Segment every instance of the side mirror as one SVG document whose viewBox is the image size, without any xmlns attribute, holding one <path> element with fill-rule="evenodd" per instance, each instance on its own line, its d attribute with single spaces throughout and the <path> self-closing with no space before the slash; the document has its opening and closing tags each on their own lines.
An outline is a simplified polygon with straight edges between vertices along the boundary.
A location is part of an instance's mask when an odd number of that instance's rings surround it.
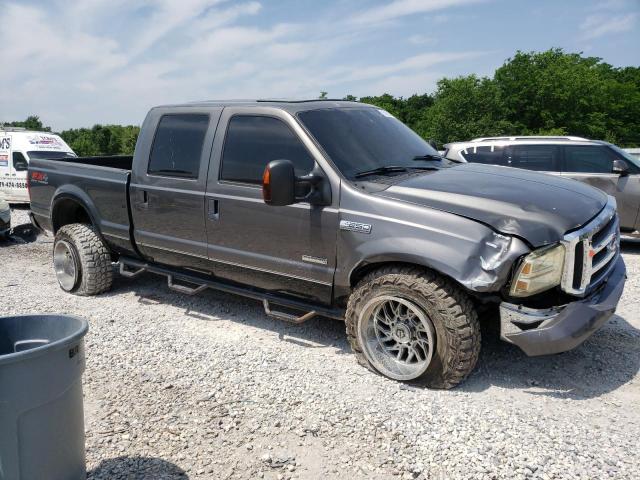
<svg viewBox="0 0 640 480">
<path fill-rule="evenodd" d="M 438 150 L 437 145 L 434 139 L 429 139 L 428 142 L 431 147 L 435 150 L 437 151 Z"/>
<path fill-rule="evenodd" d="M 15 171 L 27 171 L 28 169 L 28 164 L 25 160 L 21 159 L 17 159 L 13 161 L 13 166 Z"/>
<path fill-rule="evenodd" d="M 284 206 L 293 204 L 296 200 L 295 195 L 295 187 L 296 181 L 293 163 L 289 160 L 275 160 L 268 163 L 264 171 L 262 185 L 263 195 L 263 199 L 266 204 L 274 206 Z"/>
<path fill-rule="evenodd" d="M 622 176 L 627 175 L 629 169 L 627 163 L 620 159 L 614 159 L 613 162 L 612 169 L 612 173 L 618 174 Z"/>
</svg>

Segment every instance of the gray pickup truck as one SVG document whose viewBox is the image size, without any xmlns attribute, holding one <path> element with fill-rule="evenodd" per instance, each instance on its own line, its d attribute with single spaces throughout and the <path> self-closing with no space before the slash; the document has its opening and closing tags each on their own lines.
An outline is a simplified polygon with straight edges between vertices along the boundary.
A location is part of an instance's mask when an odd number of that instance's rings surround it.
<svg viewBox="0 0 640 480">
<path fill-rule="evenodd" d="M 32 161 L 29 168 L 32 220 L 38 227 L 54 233 L 53 264 L 61 289 L 80 295 L 100 294 L 110 288 L 116 263 L 122 276 L 134 277 L 145 270 L 167 276 L 169 287 L 189 295 L 211 288 L 259 299 L 269 315 L 297 324 L 317 315 L 345 320 L 348 339 L 360 363 L 389 378 L 440 388 L 454 387 L 474 369 L 480 349 L 480 322 L 499 318 L 501 339 L 519 346 L 528 356 L 563 352 L 580 344 L 612 315 L 622 293 L 626 275 L 619 247 L 619 226 L 614 199 L 586 184 L 527 171 L 474 164 L 455 164 L 439 156 L 431 146 L 385 110 L 357 103 L 325 100 L 289 102 L 277 101 L 208 102 L 152 108 L 144 122 L 133 157 L 98 157 Z"/>
</svg>

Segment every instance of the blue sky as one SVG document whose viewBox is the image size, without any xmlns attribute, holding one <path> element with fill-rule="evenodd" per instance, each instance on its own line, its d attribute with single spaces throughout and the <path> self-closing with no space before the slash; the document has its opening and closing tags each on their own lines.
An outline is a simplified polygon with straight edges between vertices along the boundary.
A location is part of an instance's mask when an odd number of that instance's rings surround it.
<svg viewBox="0 0 640 480">
<path fill-rule="evenodd" d="M 3 57 L 0 72 L 0 121 L 22 119 L 34 113 L 56 129 L 106 123 L 141 123 L 147 110 L 155 104 L 210 99 L 278 97 L 315 97 L 323 89 L 331 97 L 375 95 L 386 92 L 402 96 L 433 91 L 439 77 L 471 74 L 489 75 L 517 50 L 543 50 L 554 47 L 601 57 L 615 66 L 640 65 L 640 0 L 248 0 L 0 0 L 0 43 Z"/>
</svg>

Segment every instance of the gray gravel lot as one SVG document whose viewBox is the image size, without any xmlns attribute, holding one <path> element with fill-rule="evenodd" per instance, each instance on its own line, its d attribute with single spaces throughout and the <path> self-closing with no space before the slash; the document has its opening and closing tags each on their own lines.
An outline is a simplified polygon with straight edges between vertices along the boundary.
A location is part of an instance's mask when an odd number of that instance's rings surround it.
<svg viewBox="0 0 640 480">
<path fill-rule="evenodd" d="M 169 291 L 163 279 L 149 274 L 133 280 L 116 277 L 113 292 L 97 297 L 76 297 L 60 291 L 51 268 L 51 238 L 41 237 L 31 243 L 0 242 L 0 315 L 35 312 L 73 313 L 90 320 L 84 381 L 89 479 L 372 478 L 640 478 L 639 442 L 640 434 L 640 244 L 625 245 L 624 256 L 629 272 L 627 288 L 616 316 L 581 347 L 563 355 L 530 359 L 514 347 L 485 336 L 478 368 L 463 385 L 451 391 L 433 391 L 406 386 L 375 375 L 358 366 L 349 351 L 342 322 L 317 319 L 297 327 L 267 318 L 257 302 L 212 291 L 191 298 Z M 27 210 L 13 211 L 13 226 L 27 222 Z"/>
</svg>

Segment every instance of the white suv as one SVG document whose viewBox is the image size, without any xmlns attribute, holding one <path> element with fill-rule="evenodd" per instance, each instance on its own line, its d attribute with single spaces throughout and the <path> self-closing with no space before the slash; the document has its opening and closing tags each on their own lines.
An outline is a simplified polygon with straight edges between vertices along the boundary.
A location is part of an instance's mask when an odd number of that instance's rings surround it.
<svg viewBox="0 0 640 480">
<path fill-rule="evenodd" d="M 626 236 L 640 237 L 640 160 L 616 146 L 606 142 L 571 136 L 508 136 L 479 138 L 466 142 L 446 143 L 444 155 L 447 159 L 458 162 L 480 163 L 540 171 L 546 173 L 568 177 L 597 187 L 616 198 L 620 218 L 621 232 Z"/>
</svg>

